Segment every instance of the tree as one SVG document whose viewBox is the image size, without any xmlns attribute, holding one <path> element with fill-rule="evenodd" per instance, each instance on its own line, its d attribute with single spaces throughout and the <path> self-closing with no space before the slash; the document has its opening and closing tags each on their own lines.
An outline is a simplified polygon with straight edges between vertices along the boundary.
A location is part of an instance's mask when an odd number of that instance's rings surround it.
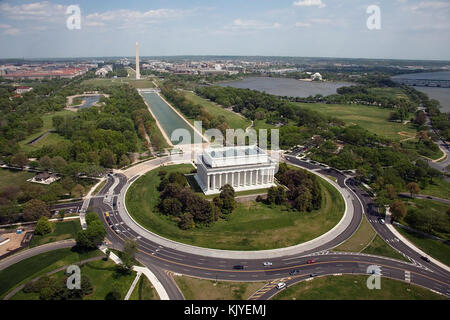
<svg viewBox="0 0 450 320">
<path fill-rule="evenodd" d="M 392 217 L 394 220 L 399 221 L 405 216 L 407 211 L 404 202 L 399 200 L 395 200 L 391 203 L 390 208 L 390 209 L 392 216 Z"/>
<path fill-rule="evenodd" d="M 53 171 L 58 172 L 63 172 L 64 168 L 67 166 L 67 162 L 61 156 L 57 156 L 51 159 L 51 167 Z"/>
<path fill-rule="evenodd" d="M 126 154 L 123 154 L 120 159 L 119 164 L 120 167 L 124 167 L 130 164 L 130 160 Z"/>
<path fill-rule="evenodd" d="M 53 225 L 49 220 L 48 218 L 43 216 L 44 217 L 39 218 L 39 219 L 36 225 L 34 232 L 37 235 L 43 235 L 51 233 L 53 230 Z"/>
<path fill-rule="evenodd" d="M 418 184 L 414 182 L 411 182 L 406 185 L 408 186 L 406 186 L 410 193 L 412 199 L 414 194 L 419 194 L 421 190 Z"/>
<path fill-rule="evenodd" d="M 395 188 L 392 184 L 388 184 L 384 187 L 386 188 L 386 193 L 389 199 L 393 200 L 394 199 L 397 197 L 397 192 Z"/>
<path fill-rule="evenodd" d="M 25 167 L 28 163 L 28 158 L 25 154 L 24 152 L 17 152 L 11 159 L 11 164 L 14 166 L 21 167 Z"/>
<path fill-rule="evenodd" d="M 71 193 L 73 197 L 80 198 L 84 196 L 85 190 L 83 186 L 79 184 L 78 184 L 73 188 Z"/>
<path fill-rule="evenodd" d="M 135 261 L 135 255 L 138 249 L 138 245 L 137 241 L 129 239 L 125 242 L 123 251 L 121 257 L 121 259 L 124 265 L 127 269 L 131 270 Z"/>
<path fill-rule="evenodd" d="M 51 213 L 47 206 L 43 201 L 37 199 L 33 199 L 25 203 L 23 210 L 23 219 L 26 221 L 36 221 L 40 219 L 42 217 L 50 217 Z"/>
<path fill-rule="evenodd" d="M 52 166 L 52 162 L 49 156 L 46 155 L 42 157 L 39 160 L 40 167 L 45 170 L 49 170 L 51 167 Z"/>
<path fill-rule="evenodd" d="M 82 230 L 77 233 L 76 238 L 76 242 L 78 247 L 86 250 L 91 250 L 96 248 L 103 243 L 104 238 L 106 235 L 106 231 L 103 224 L 95 213 L 87 213 L 86 216 L 86 220 L 87 226 L 86 230 Z"/>
<path fill-rule="evenodd" d="M 114 154 L 111 150 L 107 149 L 103 149 L 100 153 L 100 164 L 105 167 L 108 168 L 113 168 L 116 162 L 116 158 Z"/>
<path fill-rule="evenodd" d="M 193 228 L 195 225 L 193 218 L 193 215 L 187 212 L 182 215 L 178 224 L 179 228 L 185 230 Z"/>
</svg>

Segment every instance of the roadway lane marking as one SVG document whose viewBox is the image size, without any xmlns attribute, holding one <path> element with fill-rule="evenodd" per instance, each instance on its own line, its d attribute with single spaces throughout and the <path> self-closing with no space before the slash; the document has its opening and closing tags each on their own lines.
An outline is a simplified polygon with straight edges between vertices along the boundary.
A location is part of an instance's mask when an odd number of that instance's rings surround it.
<svg viewBox="0 0 450 320">
<path fill-rule="evenodd" d="M 409 271 L 405 271 L 405 281 L 407 282 L 411 282 L 411 273 Z"/>
<path fill-rule="evenodd" d="M 197 266 L 193 266 L 186 264 L 181 263 L 174 261 L 172 261 L 153 255 L 154 253 L 150 254 L 146 252 L 139 249 L 137 250 L 142 253 L 151 257 L 157 258 L 159 260 L 168 262 L 173 264 L 190 267 L 194 269 L 199 269 L 211 271 L 237 272 L 241 273 L 256 272 L 262 272 L 266 273 L 268 270 L 250 270 L 246 271 L 228 270 L 224 270 L 212 268 L 208 268 Z M 443 285 L 448 286 L 448 284 L 444 282 L 426 275 L 416 272 L 410 272 L 416 274 L 421 277 L 440 283 L 445 284 Z M 354 261 L 348 260 L 350 261 L 337 261 L 344 263 L 361 263 L 361 261 Z M 278 268 L 271 271 L 281 271 L 288 270 L 288 266 L 283 268 Z M 391 269 L 395 269 L 404 271 L 404 269 L 399 268 L 386 265 L 383 265 Z M 309 266 L 306 264 L 295 266 L 299 268 Z M 369 265 L 373 262 L 365 261 L 362 261 L 362 263 Z M 117 237 L 123 241 L 125 240 L 117 234 L 114 233 L 116 237 Z M 316 262 L 322 264 L 329 264 L 329 262 Z M 167 266 L 169 265 L 164 264 Z M 103 217 L 103 211 L 102 214 Z"/>
</svg>

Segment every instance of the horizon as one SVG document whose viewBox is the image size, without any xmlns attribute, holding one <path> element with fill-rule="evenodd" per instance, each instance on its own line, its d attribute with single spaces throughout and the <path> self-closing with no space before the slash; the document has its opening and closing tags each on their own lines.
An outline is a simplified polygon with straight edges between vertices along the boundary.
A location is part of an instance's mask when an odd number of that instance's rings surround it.
<svg viewBox="0 0 450 320">
<path fill-rule="evenodd" d="M 242 3 L 236 0 L 212 2 L 197 0 L 188 3 L 178 0 L 167 1 L 157 0 L 150 3 L 138 0 L 124 1 L 79 1 L 77 9 L 67 0 L 41 1 L 6 1 L 0 2 L 0 42 L 2 46 L 0 58 L 53 59 L 97 57 L 133 57 L 134 43 L 139 41 L 141 57 L 180 56 L 245 56 L 268 57 L 314 57 L 336 59 L 414 60 L 427 61 L 450 61 L 450 46 L 447 35 L 450 30 L 450 3 L 446 1 L 397 0 L 393 1 L 383 0 L 376 2 L 377 16 L 372 1 L 361 1 L 351 0 L 341 4 L 331 0 L 288 0 L 278 1 L 262 0 L 257 3 Z"/>
</svg>

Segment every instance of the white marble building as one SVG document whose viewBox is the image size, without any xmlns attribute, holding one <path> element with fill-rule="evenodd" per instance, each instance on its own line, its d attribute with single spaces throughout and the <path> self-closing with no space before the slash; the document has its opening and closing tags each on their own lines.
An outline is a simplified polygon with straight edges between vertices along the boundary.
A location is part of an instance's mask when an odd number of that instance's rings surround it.
<svg viewBox="0 0 450 320">
<path fill-rule="evenodd" d="M 197 171 L 195 178 L 205 194 L 207 195 L 220 193 L 220 188 L 226 184 L 230 184 L 236 192 L 241 191 L 268 188 L 275 185 L 274 180 L 274 174 L 276 173 L 277 163 L 270 158 L 265 151 L 256 146 L 238 146 L 234 147 L 206 148 L 203 152 L 197 159 Z"/>
</svg>

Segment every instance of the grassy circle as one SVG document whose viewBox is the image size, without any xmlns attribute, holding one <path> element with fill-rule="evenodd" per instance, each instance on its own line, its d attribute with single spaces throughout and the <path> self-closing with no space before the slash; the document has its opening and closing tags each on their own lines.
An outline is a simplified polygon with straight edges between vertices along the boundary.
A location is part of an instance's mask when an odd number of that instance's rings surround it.
<svg viewBox="0 0 450 320">
<path fill-rule="evenodd" d="M 245 203 L 239 203 L 236 209 L 226 219 L 221 219 L 209 227 L 199 227 L 189 230 L 182 230 L 178 228 L 177 224 L 171 217 L 155 212 L 154 207 L 158 203 L 159 195 L 157 188 L 160 182 L 158 175 L 159 170 L 155 169 L 142 176 L 131 185 L 126 195 L 126 204 L 128 212 L 140 225 L 161 236 L 178 242 L 201 247 L 228 250 L 264 250 L 280 248 L 296 245 L 313 239 L 325 233 L 331 229 L 339 222 L 343 215 L 345 206 L 343 198 L 335 188 L 323 179 L 319 178 L 322 189 L 322 204 L 321 209 L 306 213 L 290 210 L 284 206 L 270 206 L 252 201 Z M 169 173 L 174 171 L 189 173 L 193 167 L 187 163 L 180 165 L 166 166 L 162 168 Z"/>
</svg>

